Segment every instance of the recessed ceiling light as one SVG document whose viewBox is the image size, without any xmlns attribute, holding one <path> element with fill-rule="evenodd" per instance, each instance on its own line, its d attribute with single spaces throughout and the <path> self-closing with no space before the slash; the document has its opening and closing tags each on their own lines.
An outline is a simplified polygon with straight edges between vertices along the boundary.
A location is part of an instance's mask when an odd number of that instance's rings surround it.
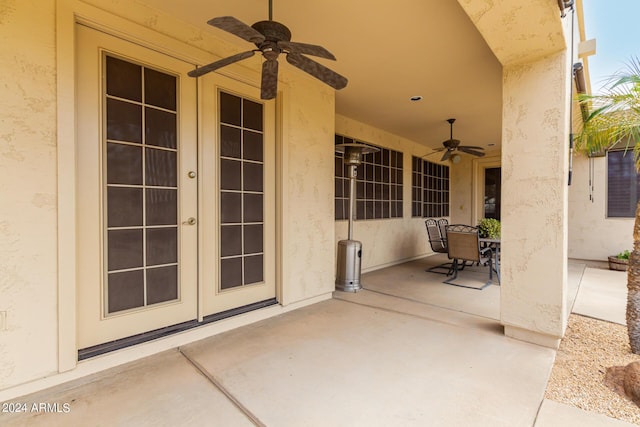
<svg viewBox="0 0 640 427">
<path fill-rule="evenodd" d="M 419 101 L 423 99 L 423 97 L 418 95 L 416 96 L 412 96 L 410 99 L 410 100 L 416 102 L 414 101 Z"/>
</svg>

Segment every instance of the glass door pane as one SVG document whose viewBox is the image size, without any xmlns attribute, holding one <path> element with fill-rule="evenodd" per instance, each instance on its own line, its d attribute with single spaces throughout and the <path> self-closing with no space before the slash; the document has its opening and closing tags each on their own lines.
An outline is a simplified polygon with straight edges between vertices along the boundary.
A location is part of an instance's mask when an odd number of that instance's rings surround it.
<svg viewBox="0 0 640 427">
<path fill-rule="evenodd" d="M 501 194 L 501 168 L 486 168 L 485 171 L 484 194 L 484 218 L 494 218 L 500 220 Z"/>
<path fill-rule="evenodd" d="M 178 152 L 176 95 L 177 77 L 108 55 L 104 56 L 106 82 L 104 95 L 106 132 L 105 148 L 106 154 L 106 198 L 105 203 L 107 279 L 105 289 L 105 313 L 110 314 L 173 300 L 179 299 L 178 231 L 177 162 Z"/>
</svg>

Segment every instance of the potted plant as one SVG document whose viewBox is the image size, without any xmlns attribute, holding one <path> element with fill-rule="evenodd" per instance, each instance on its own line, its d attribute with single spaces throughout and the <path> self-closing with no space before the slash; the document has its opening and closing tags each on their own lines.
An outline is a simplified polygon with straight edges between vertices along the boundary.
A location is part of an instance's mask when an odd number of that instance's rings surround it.
<svg viewBox="0 0 640 427">
<path fill-rule="evenodd" d="M 621 252 L 617 255 L 608 257 L 609 267 L 610 270 L 627 271 L 629 262 L 630 252 L 629 250 L 624 250 L 626 251 Z"/>
<path fill-rule="evenodd" d="M 500 221 L 496 219 L 492 218 L 484 218 L 479 221 L 478 225 L 480 237 L 495 239 L 500 239 L 501 229 Z"/>
</svg>

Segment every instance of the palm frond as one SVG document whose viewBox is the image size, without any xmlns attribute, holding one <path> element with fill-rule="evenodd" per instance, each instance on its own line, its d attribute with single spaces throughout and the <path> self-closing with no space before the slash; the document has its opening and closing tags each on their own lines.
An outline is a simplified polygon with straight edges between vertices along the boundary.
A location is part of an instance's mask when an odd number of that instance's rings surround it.
<svg viewBox="0 0 640 427">
<path fill-rule="evenodd" d="M 593 95 L 579 94 L 577 100 L 581 105 L 585 105 L 590 112 L 585 120 L 581 132 L 575 137 L 576 149 L 591 154 L 598 153 L 608 149 L 621 142 L 625 144 L 626 149 L 633 147 L 636 161 L 636 166 L 640 171 L 640 60 L 634 57 L 628 63 L 624 69 L 611 76 L 603 94 Z"/>
</svg>

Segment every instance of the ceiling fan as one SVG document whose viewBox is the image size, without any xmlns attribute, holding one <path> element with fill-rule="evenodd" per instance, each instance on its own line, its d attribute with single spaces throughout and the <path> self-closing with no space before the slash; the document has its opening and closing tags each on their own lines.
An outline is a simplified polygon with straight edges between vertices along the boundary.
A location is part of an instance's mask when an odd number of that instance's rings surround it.
<svg viewBox="0 0 640 427">
<path fill-rule="evenodd" d="M 278 58 L 281 53 L 285 54 L 287 62 L 311 75 L 337 90 L 344 88 L 348 82 L 346 78 L 304 55 L 309 55 L 334 60 L 335 56 L 323 47 L 315 45 L 291 41 L 291 32 L 285 25 L 272 20 L 272 1 L 269 0 L 269 20 L 257 22 L 250 26 L 231 16 L 216 17 L 206 22 L 210 25 L 228 32 L 245 40 L 255 44 L 257 48 L 231 56 L 197 68 L 187 74 L 192 77 L 197 77 L 231 64 L 251 57 L 257 52 L 261 52 L 265 60 L 262 65 L 261 90 L 261 99 L 269 100 L 275 98 L 277 92 Z"/>
<path fill-rule="evenodd" d="M 450 138 L 442 143 L 444 147 L 434 150 L 434 152 L 445 151 L 441 159 L 443 161 L 447 160 L 453 155 L 454 151 L 459 151 L 476 156 L 481 157 L 485 155 L 485 153 L 477 150 L 484 150 L 483 147 L 476 146 L 472 146 L 460 145 L 460 140 L 453 139 L 453 124 L 456 120 L 455 118 L 451 118 L 446 120 L 450 125 Z"/>
</svg>

